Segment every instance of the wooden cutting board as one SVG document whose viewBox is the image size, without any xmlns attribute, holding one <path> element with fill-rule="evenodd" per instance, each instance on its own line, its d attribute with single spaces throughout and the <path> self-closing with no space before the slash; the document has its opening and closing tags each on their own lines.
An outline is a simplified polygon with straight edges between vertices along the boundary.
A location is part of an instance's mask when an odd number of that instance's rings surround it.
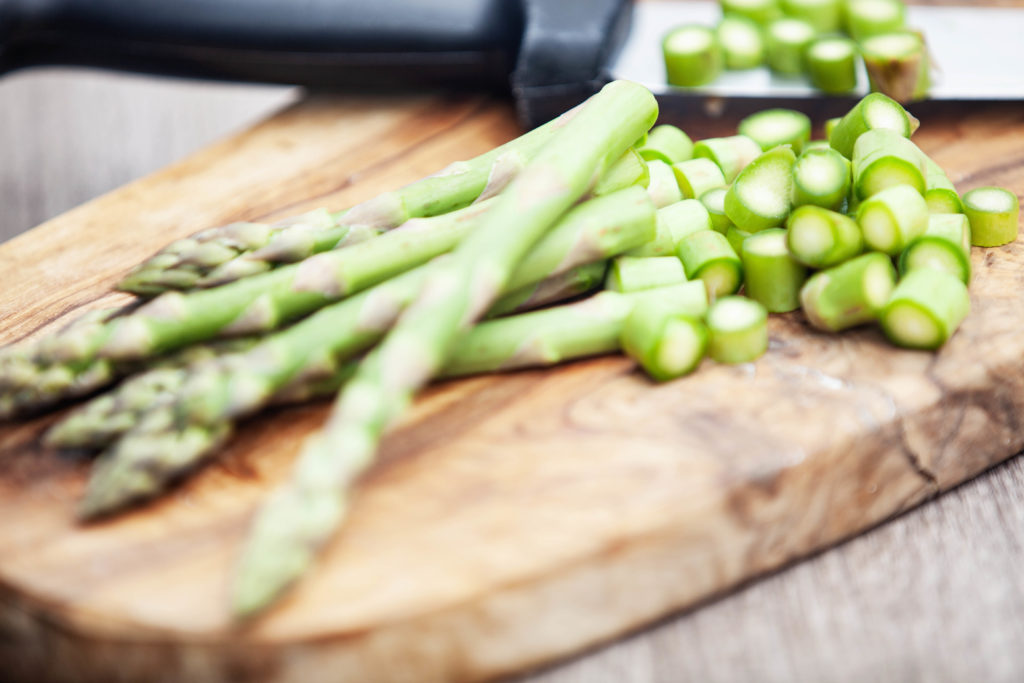
<svg viewBox="0 0 1024 683">
<path fill-rule="evenodd" d="M 973 313 L 940 354 L 894 350 L 871 328 L 833 337 L 809 331 L 798 314 L 772 317 L 770 351 L 754 364 L 728 368 L 708 362 L 690 378 L 655 387 L 622 358 L 595 359 L 563 367 L 450 382 L 430 389 L 382 449 L 383 462 L 363 481 L 348 525 L 330 546 L 316 572 L 264 619 L 244 629 L 232 625 L 225 610 L 227 579 L 253 512 L 263 496 L 287 475 L 302 437 L 323 422 L 326 404 L 274 411 L 246 424 L 221 457 L 161 500 L 113 520 L 84 527 L 74 524 L 72 509 L 82 491 L 89 463 L 44 450 L 37 440 L 52 417 L 0 428 L 0 671 L 42 680 L 324 680 L 408 681 L 471 680 L 511 673 L 593 646 L 877 524 L 978 473 L 1024 448 L 1024 244 L 974 252 Z M 501 143 L 517 133 L 509 104 L 486 99 L 425 96 L 309 99 L 251 130 L 0 245 L 0 343 L 42 331 L 88 309 L 129 300 L 107 292 L 126 269 L 168 241 L 211 225 L 294 213 L 319 206 L 344 207 Z M 916 141 L 948 171 L 960 190 L 995 183 L 1024 195 L 1024 108 L 1015 104 L 924 109 Z M 728 110 L 721 119 L 664 113 L 696 137 L 729 134 L 740 114 Z"/>
</svg>

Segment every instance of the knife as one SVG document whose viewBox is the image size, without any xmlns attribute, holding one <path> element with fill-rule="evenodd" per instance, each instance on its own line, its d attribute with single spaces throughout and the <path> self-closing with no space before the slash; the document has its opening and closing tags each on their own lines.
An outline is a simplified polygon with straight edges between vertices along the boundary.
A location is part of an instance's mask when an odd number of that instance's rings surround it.
<svg viewBox="0 0 1024 683">
<path fill-rule="evenodd" d="M 774 75 L 766 69 L 726 73 L 710 85 L 695 89 L 672 88 L 665 83 L 659 40 L 670 27 L 683 23 L 716 24 L 720 11 L 714 2 L 643 2 L 634 6 L 631 0 L 43 0 L 0 0 L 0 73 L 30 66 L 52 64 L 94 66 L 189 77 L 270 82 L 343 89 L 445 88 L 512 90 L 523 125 L 534 127 L 586 98 L 611 78 L 627 78 L 648 85 L 662 100 L 690 101 L 703 98 L 769 98 L 795 101 L 820 96 L 800 79 Z M 1024 46 L 1024 9 L 910 6 L 908 24 L 923 31 L 938 66 L 930 96 L 935 99 L 1024 99 Z M 867 91 L 863 74 L 857 95 Z"/>
</svg>

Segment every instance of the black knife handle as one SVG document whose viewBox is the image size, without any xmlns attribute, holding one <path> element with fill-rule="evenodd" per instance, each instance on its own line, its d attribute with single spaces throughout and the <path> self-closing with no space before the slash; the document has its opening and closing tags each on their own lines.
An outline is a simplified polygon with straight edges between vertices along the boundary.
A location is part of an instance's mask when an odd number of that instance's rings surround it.
<svg viewBox="0 0 1024 683">
<path fill-rule="evenodd" d="M 0 71 L 41 64 L 85 65 L 183 76 L 273 82 L 325 87 L 419 87 L 439 85 L 459 87 L 506 86 L 524 29 L 521 4 L 514 0 L 0 0 Z"/>
<path fill-rule="evenodd" d="M 435 87 L 509 90 L 510 83 L 519 101 L 519 112 L 525 125 L 536 125 L 587 97 L 606 79 L 603 69 L 629 22 L 631 0 L 0 0 L 0 73 L 28 66 L 53 64 L 93 66 L 192 77 L 271 82 L 334 88 L 414 88 Z"/>
</svg>

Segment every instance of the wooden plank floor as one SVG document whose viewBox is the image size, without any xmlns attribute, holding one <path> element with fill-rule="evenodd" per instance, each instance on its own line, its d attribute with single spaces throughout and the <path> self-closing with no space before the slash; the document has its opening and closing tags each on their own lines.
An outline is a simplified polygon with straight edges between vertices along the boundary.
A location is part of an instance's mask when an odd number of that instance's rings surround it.
<svg viewBox="0 0 1024 683">
<path fill-rule="evenodd" d="M 1024 549 L 1024 461 L 1017 459 L 873 532 L 686 615 L 680 616 L 607 648 L 532 677 L 534 682 L 677 681 L 1018 680 L 1024 668 L 1024 654 L 1017 645 L 1024 637 L 1024 590 L 1018 576 Z M 269 110 L 290 96 L 283 90 L 186 85 L 131 78 L 48 72 L 15 76 L 0 83 L 0 239 L 5 238 L 79 202 L 159 166 Z"/>
</svg>

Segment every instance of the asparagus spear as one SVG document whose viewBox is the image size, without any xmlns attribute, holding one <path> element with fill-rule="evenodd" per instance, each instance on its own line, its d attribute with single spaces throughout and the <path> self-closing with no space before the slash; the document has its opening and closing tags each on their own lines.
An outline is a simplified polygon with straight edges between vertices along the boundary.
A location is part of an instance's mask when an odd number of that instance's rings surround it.
<svg viewBox="0 0 1024 683">
<path fill-rule="evenodd" d="M 523 312 L 578 296 L 600 287 L 604 280 L 608 263 L 601 261 L 577 267 L 561 274 L 550 277 L 536 284 L 528 285 L 504 295 L 493 305 L 488 313 L 488 317 L 496 317 L 516 312 Z"/>
<path fill-rule="evenodd" d="M 633 292 L 687 282 L 682 263 L 676 256 L 642 257 L 620 256 L 612 261 L 606 283 L 606 289 L 619 292 Z"/>
<path fill-rule="evenodd" d="M 410 219 L 444 214 L 496 195 L 516 174 L 519 170 L 577 111 L 571 110 L 560 117 L 503 145 L 470 160 L 456 162 L 434 174 L 395 191 L 385 193 L 344 211 L 331 214 L 323 209 L 272 224 L 237 223 L 205 230 L 191 237 L 175 241 L 132 270 L 118 286 L 122 290 L 149 296 L 171 289 L 186 289 L 216 285 L 269 270 L 274 263 L 299 261 L 315 253 L 352 244 L 377 231 L 396 228 Z"/>
<path fill-rule="evenodd" d="M 378 439 L 389 424 L 406 409 L 415 391 L 425 384 L 447 360 L 460 332 L 484 314 L 530 246 L 585 191 L 595 171 L 617 157 L 655 122 L 658 107 L 650 91 L 636 84 L 617 80 L 604 88 L 541 151 L 499 197 L 485 224 L 464 241 L 444 263 L 432 264 L 420 296 L 405 311 L 382 343 L 364 359 L 353 379 L 345 385 L 324 432 L 306 441 L 293 478 L 274 494 L 259 513 L 241 559 L 233 593 L 233 607 L 237 614 L 246 615 L 262 609 L 308 569 L 318 549 L 342 521 L 351 484 L 374 460 Z"/>
<path fill-rule="evenodd" d="M 280 391 L 330 378 L 346 360 L 377 342 L 424 285 L 429 265 L 416 269 L 345 300 L 326 307 L 291 327 L 269 336 L 247 352 L 189 368 L 187 381 L 169 404 L 158 406 L 139 419 L 139 425 L 99 460 L 80 510 L 82 517 L 97 516 L 160 493 L 168 482 L 208 457 L 229 434 L 232 421 L 263 408 Z M 568 213 L 529 253 L 504 286 L 510 293 L 583 264 L 605 260 L 651 238 L 654 230 L 654 209 L 642 187 L 634 187 L 581 204 Z"/>
</svg>

